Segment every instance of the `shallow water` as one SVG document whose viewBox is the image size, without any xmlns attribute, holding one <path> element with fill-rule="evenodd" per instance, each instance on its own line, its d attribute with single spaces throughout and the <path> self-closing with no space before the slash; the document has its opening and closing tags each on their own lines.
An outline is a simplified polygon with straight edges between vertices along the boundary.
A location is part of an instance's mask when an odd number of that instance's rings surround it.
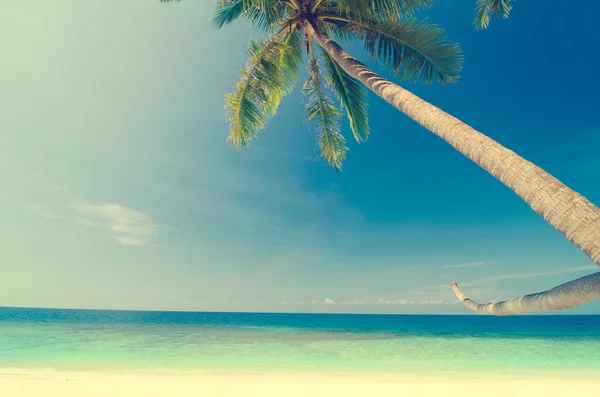
<svg viewBox="0 0 600 397">
<path fill-rule="evenodd" d="M 170 370 L 280 371 L 355 372 L 445 377 L 467 372 L 473 376 L 600 376 L 600 316 L 526 316 L 504 317 L 471 316 L 356 315 L 300 314 L 196 313 L 101 311 L 22 309 L 0 308 L 0 368 L 39 368 L 81 370 Z"/>
</svg>

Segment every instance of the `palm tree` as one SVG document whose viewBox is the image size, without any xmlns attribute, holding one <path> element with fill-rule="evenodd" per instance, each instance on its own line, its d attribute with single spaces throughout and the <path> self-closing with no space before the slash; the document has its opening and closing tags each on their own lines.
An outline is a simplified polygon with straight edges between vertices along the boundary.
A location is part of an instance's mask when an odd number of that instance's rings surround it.
<svg viewBox="0 0 600 397">
<path fill-rule="evenodd" d="M 544 312 L 564 309 L 582 304 L 600 298 L 600 271 L 593 274 L 568 282 L 543 292 L 523 296 L 506 301 L 480 304 L 466 297 L 460 290 L 455 282 L 450 285 L 459 300 L 468 308 L 480 314 L 489 314 L 500 315 L 519 314 L 535 312 Z"/>
<path fill-rule="evenodd" d="M 306 106 L 306 117 L 318 132 L 318 146 L 322 157 L 336 169 L 340 169 L 347 152 L 346 140 L 340 132 L 341 108 L 346 113 L 355 139 L 360 142 L 367 139 L 369 132 L 365 87 L 442 139 L 508 186 L 549 223 L 600 266 L 600 209 L 543 170 L 452 116 L 401 87 L 385 79 L 347 53 L 334 39 L 362 41 L 367 54 L 404 80 L 445 84 L 455 81 L 462 66 L 461 48 L 445 39 L 443 29 L 414 18 L 414 12 L 431 4 L 435 0 L 218 0 L 213 22 L 219 28 L 241 17 L 267 33 L 266 38 L 250 42 L 246 64 L 240 71 L 240 78 L 232 92 L 226 95 L 226 112 L 230 125 L 228 141 L 238 148 L 245 148 L 275 113 L 283 96 L 292 91 L 300 77 L 299 69 L 306 53 L 308 61 L 308 77 L 303 87 Z M 451 287 L 461 302 L 475 311 L 501 315 L 539 311 L 556 310 L 579 305 L 600 297 L 600 279 L 599 274 L 576 280 L 546 292 L 506 302 L 479 305 L 464 296 L 454 282 Z M 478 0 L 478 18 L 474 23 L 481 28 L 487 27 L 490 15 L 506 16 L 510 10 L 510 0 Z M 338 99 L 340 106 L 336 106 L 333 96 Z"/>
<path fill-rule="evenodd" d="M 489 25 L 491 17 L 496 16 L 504 19 L 508 18 L 509 14 L 512 9 L 512 0 L 477 0 L 476 11 L 476 16 L 473 22 L 476 29 L 486 29 Z"/>
</svg>

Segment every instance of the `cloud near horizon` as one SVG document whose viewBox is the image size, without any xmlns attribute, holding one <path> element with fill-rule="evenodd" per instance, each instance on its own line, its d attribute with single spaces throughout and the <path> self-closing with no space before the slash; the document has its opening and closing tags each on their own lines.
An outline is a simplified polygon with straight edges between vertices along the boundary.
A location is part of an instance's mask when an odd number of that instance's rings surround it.
<svg viewBox="0 0 600 397">
<path fill-rule="evenodd" d="M 395 305 L 439 305 L 448 304 L 448 302 L 444 300 L 440 299 L 429 299 L 417 301 L 418 300 L 409 300 L 405 299 L 393 300 L 387 300 L 380 298 L 377 302 L 378 304 Z"/>
<path fill-rule="evenodd" d="M 484 278 L 470 282 L 461 283 L 461 286 L 474 286 L 496 281 L 511 279 L 523 279 L 528 278 L 550 276 L 562 274 L 581 272 L 585 271 L 589 271 L 597 269 L 599 267 L 592 265 L 587 266 L 581 266 L 569 269 L 565 269 L 552 271 L 540 272 L 534 272 L 519 274 L 514 274 L 502 275 Z M 444 287 L 448 287 L 445 284 Z"/>
<path fill-rule="evenodd" d="M 463 263 L 459 264 L 449 265 L 445 265 L 442 267 L 447 268 L 463 268 L 470 267 L 483 266 L 489 264 L 489 262 L 480 261 L 480 262 Z"/>
<path fill-rule="evenodd" d="M 125 246 L 146 246 L 151 245 L 158 233 L 158 225 L 148 216 L 142 213 L 120 205 L 114 204 L 101 204 L 97 205 L 86 203 L 76 203 L 71 206 L 77 213 L 86 217 L 79 220 L 79 223 L 85 226 L 107 228 L 113 235 L 113 239 Z"/>
</svg>

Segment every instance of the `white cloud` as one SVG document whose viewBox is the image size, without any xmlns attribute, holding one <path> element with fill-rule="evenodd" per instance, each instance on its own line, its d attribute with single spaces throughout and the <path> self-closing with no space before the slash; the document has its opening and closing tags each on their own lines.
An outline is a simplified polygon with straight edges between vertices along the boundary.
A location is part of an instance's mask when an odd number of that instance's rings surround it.
<svg viewBox="0 0 600 397">
<path fill-rule="evenodd" d="M 281 304 L 284 305 L 289 305 L 287 304 L 294 305 L 306 305 L 310 303 L 312 303 L 311 302 L 305 301 L 282 301 Z M 313 302 L 313 303 L 317 303 L 315 302 Z"/>
<path fill-rule="evenodd" d="M 147 245 L 148 241 L 145 239 L 134 237 L 120 236 L 116 236 L 113 238 L 122 244 L 122 245 L 131 246 L 140 246 Z"/>
<path fill-rule="evenodd" d="M 335 304 L 335 301 L 333 299 L 329 298 L 325 298 L 324 301 L 325 304 Z"/>
<path fill-rule="evenodd" d="M 487 265 L 488 263 L 489 262 L 485 262 L 481 261 L 482 262 L 477 262 L 465 263 L 450 265 L 445 265 L 442 267 L 447 268 L 460 268 L 471 267 Z"/>
<path fill-rule="evenodd" d="M 498 281 L 514 279 L 522 279 L 551 276 L 563 274 L 583 272 L 596 270 L 599 268 L 594 265 L 587 265 L 564 269 L 541 272 L 518 273 L 514 274 L 509 274 L 487 277 L 468 282 L 463 282 L 457 281 L 461 287 L 476 286 L 493 282 Z M 426 285 L 423 287 L 435 290 L 444 290 L 450 288 L 450 283 L 443 284 L 434 284 Z M 477 291 L 481 293 L 497 292 L 498 290 L 494 288 L 485 288 Z M 439 292 L 434 292 L 431 294 L 435 294 Z"/>
<path fill-rule="evenodd" d="M 402 305 L 409 304 L 414 304 L 415 302 L 411 300 L 400 299 L 398 300 L 388 300 L 381 298 L 379 298 L 377 302 L 379 304 L 394 304 L 398 305 L 398 304 Z"/>
<path fill-rule="evenodd" d="M 339 303 L 342 305 L 363 305 L 364 303 L 365 302 L 354 300 L 356 301 L 343 301 Z"/>
<path fill-rule="evenodd" d="M 472 282 L 462 283 L 461 282 L 461 286 L 471 286 L 483 284 L 491 282 L 496 281 L 511 279 L 519 279 L 539 277 L 550 276 L 561 274 L 580 272 L 587 271 L 595 270 L 599 267 L 591 265 L 592 266 L 582 266 L 573 268 L 558 270 L 542 272 L 535 272 L 515 274 L 502 275 L 479 279 Z"/>
<path fill-rule="evenodd" d="M 434 305 L 445 304 L 447 303 L 443 300 L 423 300 L 419 302 L 419 304 L 424 305 Z"/>
<path fill-rule="evenodd" d="M 447 302 L 441 299 L 437 300 L 432 299 L 430 300 L 423 300 L 419 301 L 403 299 L 393 300 L 387 300 L 380 297 L 377 302 L 378 304 L 393 305 L 432 305 L 447 304 Z"/>
<path fill-rule="evenodd" d="M 77 220 L 80 224 L 91 227 L 104 227 L 113 233 L 113 238 L 123 245 L 130 246 L 141 246 L 150 245 L 158 233 L 158 225 L 148 216 L 142 213 L 126 207 L 114 204 L 101 204 L 97 205 L 86 203 L 76 203 L 71 206 L 76 212 L 84 216 L 93 218 L 82 218 Z"/>
<path fill-rule="evenodd" d="M 39 216 L 43 218 L 51 220 L 60 219 L 63 217 L 49 211 L 38 205 L 29 205 L 25 207 L 38 216 Z"/>
</svg>

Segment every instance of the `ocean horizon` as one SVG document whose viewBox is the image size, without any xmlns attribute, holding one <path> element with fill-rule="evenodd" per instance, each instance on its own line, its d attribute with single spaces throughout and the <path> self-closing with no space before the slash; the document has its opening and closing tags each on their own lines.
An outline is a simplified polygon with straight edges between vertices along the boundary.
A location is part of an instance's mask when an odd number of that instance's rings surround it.
<svg viewBox="0 0 600 397">
<path fill-rule="evenodd" d="M 195 312 L 51 309 L 0 307 L 0 369 L 43 369 L 65 371 L 130 371 L 177 372 L 200 371 L 237 372 L 296 372 L 358 374 L 372 374 L 450 378 L 467 374 L 471 377 L 592 377 L 600 375 L 600 315 L 543 315 L 500 317 L 468 315 L 434 315 L 267 313 Z"/>
</svg>

